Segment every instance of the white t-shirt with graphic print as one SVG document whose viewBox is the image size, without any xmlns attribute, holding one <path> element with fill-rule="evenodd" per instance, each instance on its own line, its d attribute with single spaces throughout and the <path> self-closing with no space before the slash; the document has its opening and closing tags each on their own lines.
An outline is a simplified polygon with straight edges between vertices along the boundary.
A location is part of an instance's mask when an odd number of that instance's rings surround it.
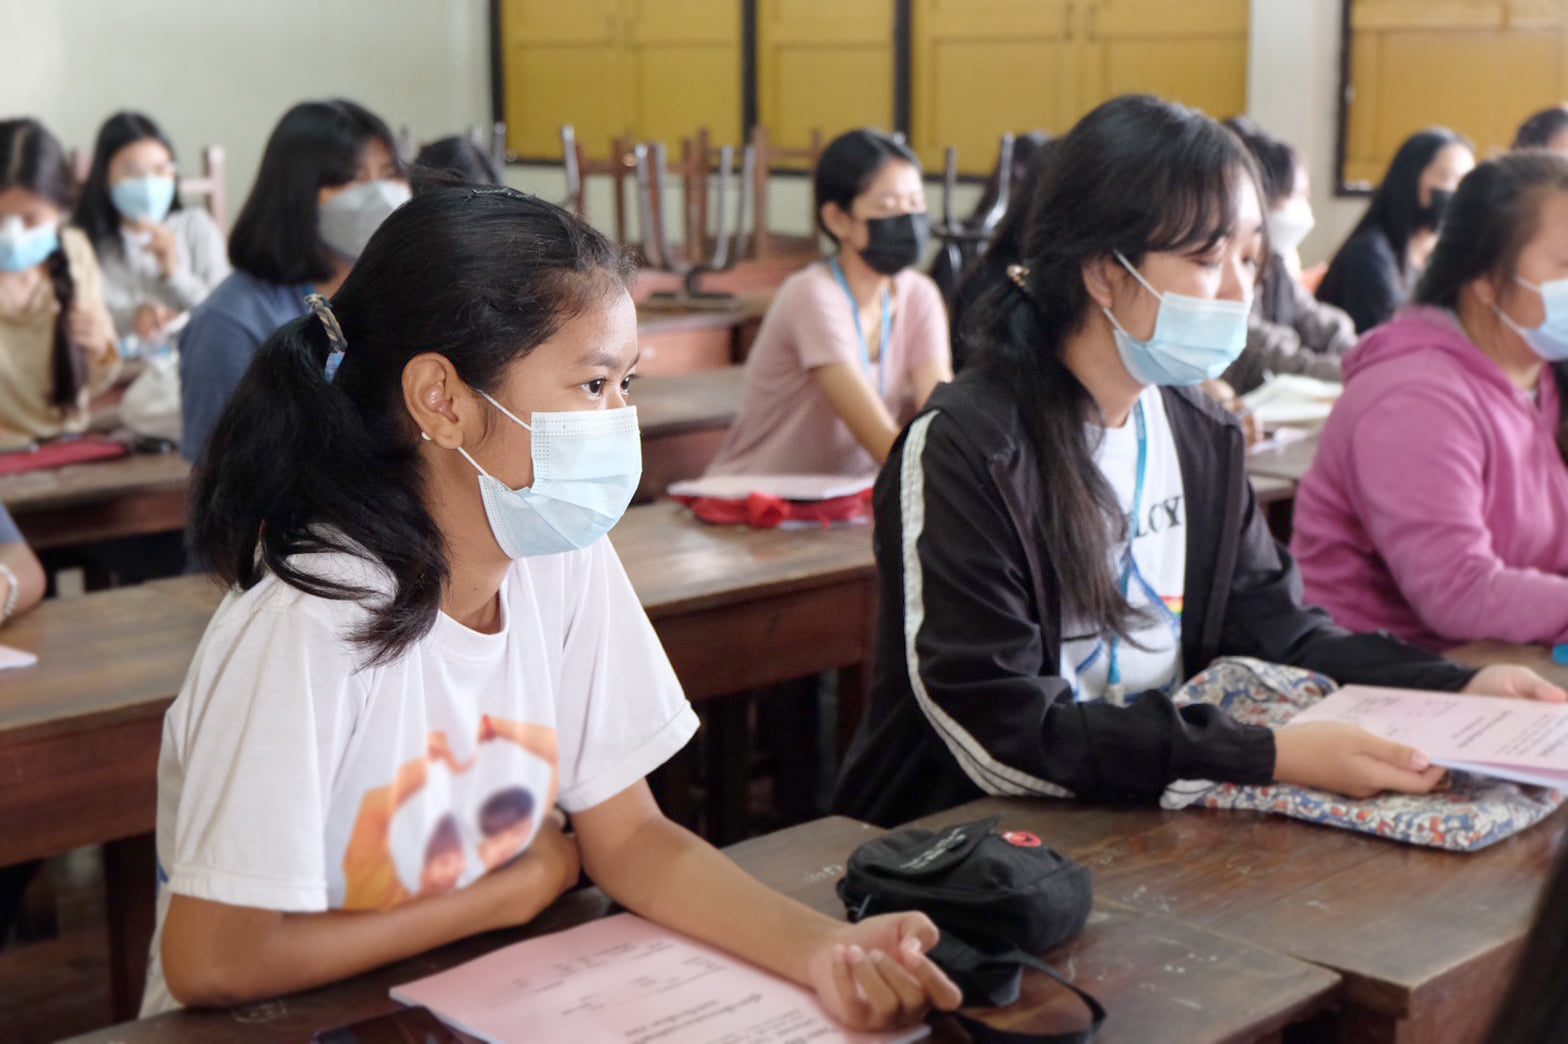
<svg viewBox="0 0 1568 1044">
<path fill-rule="evenodd" d="M 1183 681 L 1180 642 L 1186 559 L 1186 499 L 1179 463 L 1160 388 L 1151 385 L 1140 395 L 1147 440 L 1147 465 L 1139 520 L 1131 520 L 1138 467 L 1137 422 L 1133 414 L 1121 428 L 1091 429 L 1091 439 L 1104 432 L 1094 460 L 1118 499 L 1132 535 L 1132 570 L 1126 587 L 1131 605 L 1148 610 L 1152 622 L 1133 634 L 1143 650 L 1123 640 L 1113 644 L 1121 681 L 1118 692 L 1110 691 L 1108 679 L 1113 643 L 1108 636 L 1084 636 L 1085 629 L 1069 620 L 1064 623 L 1060 673 L 1071 683 L 1077 700 L 1113 699 L 1153 688 L 1170 692 Z M 1126 541 L 1112 549 L 1112 572 L 1120 580 L 1128 563 Z"/>
<path fill-rule="evenodd" d="M 360 603 L 311 597 L 270 576 L 248 591 L 228 594 L 206 630 L 179 695 L 165 717 L 158 774 L 157 851 L 161 878 L 143 1016 L 174 1008 L 158 958 L 170 893 L 270 910 L 386 909 L 417 897 L 462 888 L 523 851 L 554 803 L 571 813 L 594 807 L 636 782 L 686 744 L 698 722 L 608 539 L 584 550 L 514 562 L 500 590 L 501 628 L 496 634 L 477 633 L 440 614 L 432 630 L 390 664 L 360 668 L 368 653 L 347 638 L 369 618 Z M 298 560 L 305 570 L 386 591 L 390 582 L 377 567 L 348 555 L 312 555 Z"/>
</svg>

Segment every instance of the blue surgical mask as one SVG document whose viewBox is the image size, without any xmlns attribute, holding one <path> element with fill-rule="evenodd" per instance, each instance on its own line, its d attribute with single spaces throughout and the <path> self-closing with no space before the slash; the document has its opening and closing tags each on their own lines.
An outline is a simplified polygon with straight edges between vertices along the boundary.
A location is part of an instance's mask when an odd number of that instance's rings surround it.
<svg viewBox="0 0 1568 1044">
<path fill-rule="evenodd" d="M 1556 362 L 1568 360 L 1568 279 L 1555 280 L 1537 285 L 1515 275 L 1516 282 L 1541 294 L 1545 308 L 1545 319 L 1538 328 L 1524 328 L 1509 317 L 1494 303 L 1492 307 L 1502 321 L 1522 337 L 1535 353 L 1546 361 Z"/>
<path fill-rule="evenodd" d="M 514 490 L 488 473 L 462 448 L 457 449 L 479 473 L 483 505 L 495 539 L 503 552 L 513 559 L 560 553 L 587 547 L 602 537 L 621 519 L 637 488 L 642 474 L 641 441 L 635 408 L 544 413 L 533 412 L 531 425 L 519 419 L 489 395 L 479 393 L 508 418 L 531 432 L 532 486 Z"/>
<path fill-rule="evenodd" d="M 31 228 L 26 227 L 19 216 L 11 215 L 0 222 L 0 272 L 20 272 L 41 264 L 59 249 L 58 222 L 50 222 Z"/>
<path fill-rule="evenodd" d="M 1139 340 L 1128 333 L 1107 308 L 1102 310 L 1113 326 L 1116 344 L 1123 363 L 1134 378 L 1144 384 L 1167 385 L 1193 385 L 1221 376 L 1245 349 L 1251 302 L 1198 298 L 1169 292 L 1159 293 L 1118 250 L 1115 257 L 1159 302 L 1153 334 L 1149 341 Z"/>
<path fill-rule="evenodd" d="M 121 215 L 129 221 L 161 223 L 170 211 L 175 195 L 175 181 L 172 176 L 148 176 L 122 179 L 111 186 L 110 191 L 111 200 Z"/>
</svg>

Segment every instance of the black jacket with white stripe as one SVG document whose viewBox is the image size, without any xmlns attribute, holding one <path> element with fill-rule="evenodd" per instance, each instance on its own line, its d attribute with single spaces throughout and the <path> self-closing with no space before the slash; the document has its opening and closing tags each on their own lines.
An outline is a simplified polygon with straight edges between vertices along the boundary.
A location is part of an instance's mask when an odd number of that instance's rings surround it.
<svg viewBox="0 0 1568 1044">
<path fill-rule="evenodd" d="M 1151 801 L 1178 778 L 1262 784 L 1272 778 L 1275 742 L 1269 729 L 1241 724 L 1209 705 L 1176 708 L 1161 692 L 1145 692 L 1127 707 L 1073 700 L 1070 685 L 1059 675 L 1062 600 L 1037 522 L 1049 504 L 1013 392 L 981 370 L 938 388 L 923 412 L 904 430 L 874 490 L 880 598 L 874 697 L 848 751 L 835 798 L 835 810 L 889 827 L 987 794 L 1052 794 L 1113 801 Z M 1247 656 L 1316 670 L 1340 682 L 1457 691 L 1476 673 L 1384 635 L 1347 633 L 1319 609 L 1303 607 L 1301 583 L 1292 559 L 1272 538 L 1246 479 L 1244 437 L 1230 416 L 1197 391 L 1167 388 L 1162 391 L 1187 495 L 1187 556 L 1181 659 L 1191 674 L 1221 655 Z"/>
</svg>

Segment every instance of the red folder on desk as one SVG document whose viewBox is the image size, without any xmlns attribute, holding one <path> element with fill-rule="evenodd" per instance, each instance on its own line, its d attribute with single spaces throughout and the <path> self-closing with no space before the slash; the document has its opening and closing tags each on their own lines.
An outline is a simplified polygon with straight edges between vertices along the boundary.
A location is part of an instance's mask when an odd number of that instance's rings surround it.
<svg viewBox="0 0 1568 1044">
<path fill-rule="evenodd" d="M 129 449 L 125 444 L 103 436 L 89 435 L 45 443 L 34 449 L 17 451 L 0 454 L 0 475 L 5 475 L 82 463 L 114 459 L 129 454 Z"/>
</svg>

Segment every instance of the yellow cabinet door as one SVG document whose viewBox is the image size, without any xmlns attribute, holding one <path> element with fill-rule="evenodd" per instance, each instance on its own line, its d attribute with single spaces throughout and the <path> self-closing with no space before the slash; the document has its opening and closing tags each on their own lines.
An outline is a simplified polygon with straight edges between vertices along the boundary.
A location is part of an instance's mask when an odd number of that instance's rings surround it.
<svg viewBox="0 0 1568 1044">
<path fill-rule="evenodd" d="M 504 75 L 504 105 L 509 150 L 528 158 L 558 158 L 561 151 L 560 126 L 571 122 L 592 156 L 605 156 L 610 139 L 631 129 L 632 115 L 622 42 L 623 0 L 503 0 L 500 9 Z"/>
<path fill-rule="evenodd" d="M 941 170 L 946 145 L 957 146 L 960 170 L 967 173 L 987 174 L 995 164 L 1000 134 L 1042 129 L 1057 134 L 1065 132 L 1079 115 L 1077 42 L 1089 4 L 1081 0 L 916 0 L 912 12 L 912 139 L 929 171 Z"/>
<path fill-rule="evenodd" d="M 711 129 L 716 143 L 739 142 L 742 136 L 741 12 L 738 0 L 628 0 L 626 31 L 633 126 L 640 140 L 667 142 L 675 152 L 675 143 L 701 126 Z"/>
<path fill-rule="evenodd" d="M 1126 93 L 1149 93 L 1198 108 L 1219 120 L 1247 111 L 1248 0 L 1093 0 L 1086 12 L 1081 45 L 1080 114 L 1108 99 Z"/>
<path fill-rule="evenodd" d="M 1342 178 L 1347 182 L 1377 185 L 1399 145 L 1412 133 L 1433 125 L 1447 126 L 1471 138 L 1482 159 L 1509 147 L 1518 124 L 1530 114 L 1568 95 L 1563 0 L 1514 0 L 1508 3 L 1473 0 L 1355 0 L 1351 10 L 1351 52 L 1346 157 Z"/>
<path fill-rule="evenodd" d="M 866 125 L 891 130 L 894 118 L 894 0 L 757 0 L 758 117 L 776 144 L 787 149 L 808 147 L 812 130 L 820 130 L 825 141 L 848 129 Z"/>
</svg>

